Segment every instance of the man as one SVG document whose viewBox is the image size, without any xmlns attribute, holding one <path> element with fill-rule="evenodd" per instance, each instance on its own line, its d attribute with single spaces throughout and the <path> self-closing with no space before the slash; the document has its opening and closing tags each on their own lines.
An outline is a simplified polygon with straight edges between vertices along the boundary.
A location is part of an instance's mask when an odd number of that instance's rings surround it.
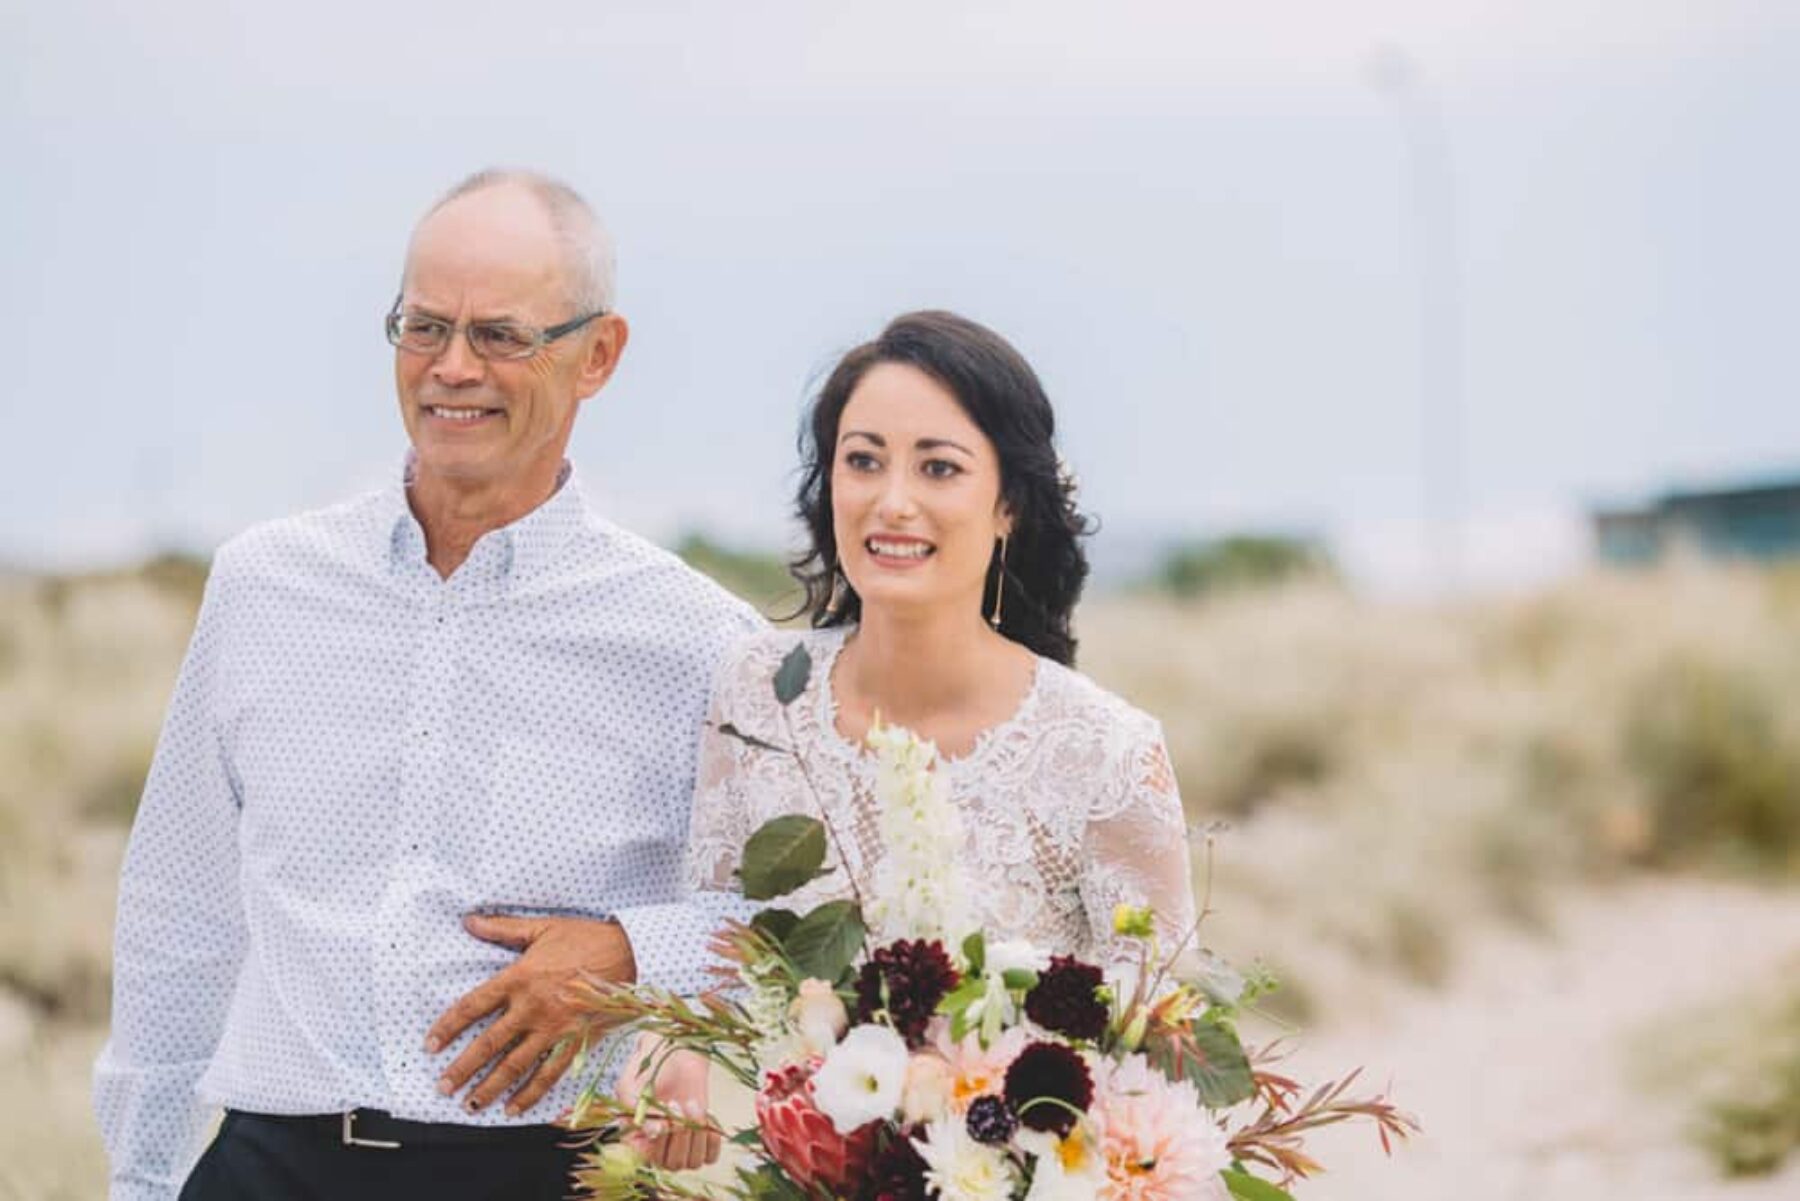
<svg viewBox="0 0 1800 1201">
<path fill-rule="evenodd" d="M 402 418 L 412 446 L 404 482 L 358 501 L 249 530 L 220 549 L 155 757 L 123 870 L 116 939 L 113 1034 L 96 1067 L 96 1108 L 109 1150 L 114 1201 L 321 1198 L 561 1198 L 569 1192 L 567 1134 L 548 1124 L 574 1096 L 567 1070 L 583 1029 L 566 987 L 583 973 L 697 992 L 713 916 L 683 901 L 680 880 L 697 738 L 714 667 L 728 643 L 760 624 L 752 611 L 669 556 L 590 513 L 563 455 L 580 407 L 613 375 L 629 333 L 613 306 L 612 248 L 590 208 L 563 184 L 521 172 L 484 172 L 456 187 L 415 229 L 389 327 Z M 225 1107 L 225 1124 L 189 1176 L 210 1113 L 206 1101 Z"/>
</svg>

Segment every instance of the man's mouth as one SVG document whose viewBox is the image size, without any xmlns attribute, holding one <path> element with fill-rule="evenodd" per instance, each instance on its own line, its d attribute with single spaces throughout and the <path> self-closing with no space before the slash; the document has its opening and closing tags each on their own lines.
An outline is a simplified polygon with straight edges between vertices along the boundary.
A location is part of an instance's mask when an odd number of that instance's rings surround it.
<svg viewBox="0 0 1800 1201">
<path fill-rule="evenodd" d="M 499 409 L 474 407 L 455 407 L 435 405 L 427 405 L 424 410 L 435 418 L 456 423 L 471 423 L 486 417 L 499 415 L 504 411 Z"/>
<path fill-rule="evenodd" d="M 865 540 L 865 548 L 871 555 L 881 558 L 916 561 L 925 559 L 935 553 L 936 547 L 929 542 L 919 539 L 899 539 L 876 536 Z"/>
</svg>

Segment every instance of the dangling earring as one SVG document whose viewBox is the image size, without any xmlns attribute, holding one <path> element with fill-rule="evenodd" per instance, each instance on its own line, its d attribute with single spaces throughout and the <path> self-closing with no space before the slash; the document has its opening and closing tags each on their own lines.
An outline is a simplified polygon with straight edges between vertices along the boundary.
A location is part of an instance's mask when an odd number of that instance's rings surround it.
<svg viewBox="0 0 1800 1201">
<path fill-rule="evenodd" d="M 834 617 L 840 616 L 846 603 L 847 580 L 840 567 L 834 567 L 832 574 L 832 585 L 826 608 L 827 615 Z"/>
<path fill-rule="evenodd" d="M 1002 535 L 999 541 L 999 568 L 996 585 L 996 596 L 994 610 L 988 621 L 991 627 L 996 631 L 1000 630 L 1003 618 L 1003 604 L 1006 573 L 1005 564 L 1006 559 L 1007 535 Z"/>
</svg>

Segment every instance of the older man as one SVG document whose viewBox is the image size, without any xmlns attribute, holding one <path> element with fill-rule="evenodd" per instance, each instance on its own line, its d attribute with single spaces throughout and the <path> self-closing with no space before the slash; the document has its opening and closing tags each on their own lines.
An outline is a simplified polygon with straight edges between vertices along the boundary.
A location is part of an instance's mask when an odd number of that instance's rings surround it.
<svg viewBox="0 0 1800 1201">
<path fill-rule="evenodd" d="M 727 643 L 757 626 L 755 613 L 672 558 L 592 513 L 563 455 L 581 405 L 610 379 L 628 339 L 614 306 L 611 244 L 589 207 L 564 185 L 528 173 L 486 172 L 460 184 L 416 227 L 388 327 L 402 418 L 412 446 L 403 481 L 364 499 L 252 529 L 221 548 L 156 754 L 124 867 L 117 924 L 113 1034 L 96 1067 L 96 1099 L 117 1199 L 563 1198 L 573 1155 L 549 1121 L 572 1096 L 566 1073 L 582 1027 L 565 987 L 582 972 L 693 991 L 703 984 L 702 946 L 715 918 L 684 901 L 679 881 L 697 739 L 714 666 Z M 225 1122 L 192 1174 L 212 1104 L 225 1107 Z"/>
</svg>

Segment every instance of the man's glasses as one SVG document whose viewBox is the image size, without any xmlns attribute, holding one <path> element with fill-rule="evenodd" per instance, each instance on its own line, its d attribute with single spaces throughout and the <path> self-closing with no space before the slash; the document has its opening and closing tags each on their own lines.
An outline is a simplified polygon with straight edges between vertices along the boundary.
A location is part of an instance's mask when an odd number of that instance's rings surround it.
<svg viewBox="0 0 1800 1201">
<path fill-rule="evenodd" d="M 501 320 L 471 322 L 461 328 L 472 352 L 483 360 L 518 360 L 531 357 L 546 345 L 578 329 L 607 312 L 601 309 L 563 323 L 542 329 L 521 323 Z M 403 351 L 436 357 L 446 350 L 458 327 L 444 318 L 402 309 L 400 299 L 396 298 L 394 306 L 386 316 L 385 325 L 388 341 Z"/>
</svg>

